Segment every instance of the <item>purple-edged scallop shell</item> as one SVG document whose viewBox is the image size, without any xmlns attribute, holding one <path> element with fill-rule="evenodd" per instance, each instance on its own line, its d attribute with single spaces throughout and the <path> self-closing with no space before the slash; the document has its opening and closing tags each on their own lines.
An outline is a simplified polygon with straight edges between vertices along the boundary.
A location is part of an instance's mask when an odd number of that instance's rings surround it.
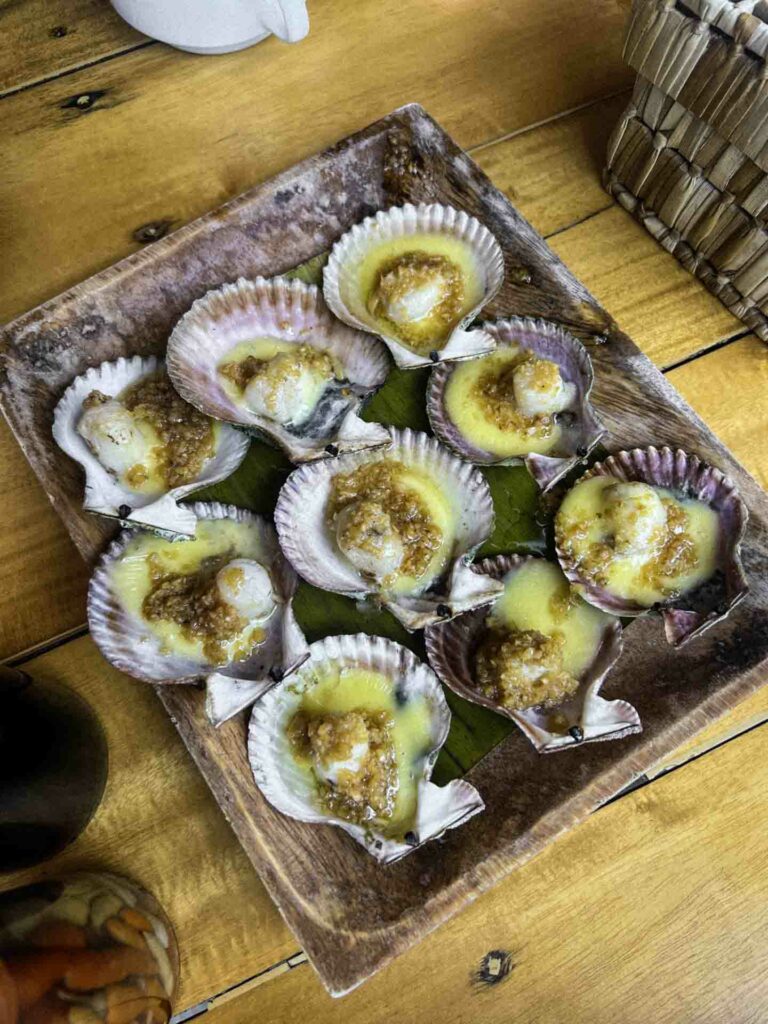
<svg viewBox="0 0 768 1024">
<path fill-rule="evenodd" d="M 391 429 L 391 448 L 345 455 L 298 467 L 288 478 L 281 491 L 275 511 L 275 523 L 283 552 L 300 576 L 317 587 L 356 598 L 374 597 L 394 614 L 407 629 L 414 630 L 433 622 L 492 601 L 502 589 L 498 582 L 472 572 L 469 564 L 476 549 L 491 535 L 494 519 L 490 490 L 481 473 L 423 432 Z M 436 482 L 453 514 L 452 541 L 444 568 L 437 577 L 426 579 L 415 590 L 396 594 L 364 575 L 343 554 L 325 517 L 335 475 L 348 474 L 369 463 L 392 459 Z"/>
<path fill-rule="evenodd" d="M 337 317 L 356 328 L 376 334 L 383 338 L 399 367 L 412 368 L 436 362 L 468 359 L 493 348 L 493 339 L 483 330 L 465 330 L 466 326 L 500 289 L 504 278 L 504 261 L 500 244 L 485 226 L 463 211 L 437 204 L 406 205 L 379 212 L 356 225 L 335 243 L 324 271 L 323 285 L 326 301 Z M 367 307 L 367 296 L 361 292 L 361 275 L 367 259 L 377 247 L 401 246 L 401 241 L 426 236 L 443 237 L 465 249 L 477 284 L 475 301 L 465 302 L 460 317 L 446 337 L 436 338 L 424 352 L 405 343 L 384 320 L 373 315 Z"/>
<path fill-rule="evenodd" d="M 294 614 L 292 604 L 297 582 L 295 574 L 281 552 L 274 529 L 265 520 L 246 510 L 214 502 L 201 502 L 186 506 L 196 520 L 231 520 L 248 526 L 260 551 L 258 561 L 269 574 L 276 607 L 264 625 L 266 636 L 246 659 L 226 665 L 215 665 L 166 649 L 143 617 L 126 608 L 117 591 L 112 571 L 141 532 L 125 530 L 114 540 L 103 554 L 92 575 L 88 593 L 88 622 L 92 638 L 106 659 L 118 669 L 133 677 L 150 683 L 175 684 L 205 682 L 207 687 L 206 711 L 213 724 L 218 725 L 249 705 L 277 681 L 295 670 L 307 657 L 308 647 Z"/>
<path fill-rule="evenodd" d="M 524 462 L 541 489 L 547 491 L 590 453 L 605 432 L 590 403 L 593 375 L 592 363 L 586 348 L 575 338 L 558 325 L 544 320 L 524 317 L 512 317 L 482 326 L 496 340 L 498 349 L 514 347 L 557 364 L 563 381 L 572 387 L 572 397 L 563 410 L 554 415 L 562 433 L 555 450 L 547 454 L 530 453 L 517 456 L 504 456 L 484 449 L 468 439 L 451 419 L 446 406 L 446 390 L 456 369 L 453 365 L 443 364 L 435 367 L 431 374 L 427 394 L 427 410 L 434 434 L 462 458 L 480 465 L 512 465 Z"/>
<path fill-rule="evenodd" d="M 551 727 L 553 709 L 530 708 L 522 710 L 511 710 L 487 697 L 474 686 L 472 658 L 489 613 L 487 608 L 466 613 L 448 622 L 431 625 L 424 633 L 429 662 L 443 682 L 462 698 L 487 708 L 514 721 L 539 752 L 547 753 L 570 748 L 582 743 L 618 739 L 642 729 L 636 709 L 624 700 L 607 700 L 599 695 L 602 683 L 619 657 L 622 649 L 622 631 L 619 619 L 608 620 L 594 659 L 581 678 L 579 688 L 574 696 L 554 709 L 562 723 L 555 732 Z M 539 560 L 534 556 L 501 555 L 478 563 L 473 568 L 475 572 L 500 580 L 530 562 Z"/>
<path fill-rule="evenodd" d="M 124 525 L 151 529 L 163 534 L 189 536 L 194 534 L 196 520 L 187 507 L 177 503 L 195 491 L 225 479 L 237 469 L 247 453 L 250 442 L 248 437 L 226 424 L 215 424 L 215 451 L 194 481 L 168 490 L 161 494 L 136 492 L 102 464 L 78 431 L 78 425 L 83 414 L 83 401 L 95 390 L 110 398 L 115 398 L 127 388 L 141 380 L 159 373 L 164 369 L 164 362 L 154 357 L 135 356 L 105 363 L 87 370 L 68 387 L 54 410 L 53 436 L 59 446 L 84 468 L 85 476 L 84 509 L 102 516 L 119 519 Z"/>
<path fill-rule="evenodd" d="M 211 416 L 256 433 L 282 448 L 293 462 L 305 462 L 339 451 L 353 451 L 385 444 L 388 440 L 381 424 L 364 422 L 358 415 L 363 402 L 384 383 L 391 364 L 383 344 L 335 319 L 328 309 L 319 288 L 296 279 L 258 277 L 251 281 L 244 278 L 211 291 L 196 301 L 175 327 L 168 342 L 168 371 L 178 392 L 192 405 Z M 218 368 L 238 345 L 259 339 L 270 339 L 281 343 L 304 344 L 329 355 L 341 374 L 328 381 L 304 419 L 284 422 L 249 407 L 245 400 L 238 400 L 224 385 Z"/>
<path fill-rule="evenodd" d="M 697 499 L 715 511 L 719 519 L 718 569 L 713 577 L 695 589 L 660 604 L 667 641 L 674 647 L 680 647 L 724 618 L 747 594 L 749 587 L 741 561 L 740 550 L 748 519 L 748 512 L 734 484 L 721 470 L 680 449 L 649 447 L 618 452 L 592 466 L 574 485 L 596 476 L 609 476 L 621 482 L 636 481 L 668 489 L 680 497 Z M 557 553 L 562 568 L 568 578 L 586 600 L 609 613 L 620 616 L 638 616 L 649 611 L 648 607 L 614 594 L 585 578 L 558 542 Z"/>
<path fill-rule="evenodd" d="M 281 813 L 305 822 L 334 825 L 344 830 L 381 863 L 393 863 L 427 842 L 460 825 L 484 809 L 483 801 L 475 788 L 463 779 L 457 779 L 440 788 L 429 780 L 438 754 L 448 735 L 451 714 L 441 687 L 433 671 L 405 647 L 382 637 L 357 634 L 328 637 L 311 645 L 309 658 L 291 679 L 274 687 L 254 706 L 249 730 L 248 753 L 255 781 L 265 798 Z M 303 694 L 325 670 L 337 671 L 346 667 L 377 672 L 391 680 L 399 703 L 414 698 L 425 699 L 430 715 L 430 733 L 428 746 L 413 769 L 417 785 L 416 816 L 404 837 L 384 834 L 374 821 L 361 825 L 330 814 L 319 802 L 311 778 L 292 758 L 285 728 L 299 708 Z"/>
</svg>

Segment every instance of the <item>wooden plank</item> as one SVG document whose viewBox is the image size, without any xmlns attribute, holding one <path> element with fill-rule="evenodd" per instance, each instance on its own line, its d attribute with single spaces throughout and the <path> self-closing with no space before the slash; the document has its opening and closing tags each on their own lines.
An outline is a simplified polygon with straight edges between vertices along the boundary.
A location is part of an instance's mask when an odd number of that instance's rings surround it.
<svg viewBox="0 0 768 1024">
<path fill-rule="evenodd" d="M 739 704 L 736 708 L 703 730 L 693 739 L 659 761 L 645 773 L 647 778 L 652 780 L 664 773 L 681 766 L 691 760 L 711 751 L 716 747 L 733 739 L 749 730 L 768 722 L 768 685 L 766 685 Z M 764 680 L 768 684 L 768 674 Z"/>
<path fill-rule="evenodd" d="M 0 320 L 10 318 L 141 247 L 134 234 L 148 223 L 177 227 L 409 99 L 418 99 L 469 147 L 630 86 L 631 74 L 620 59 L 621 40 L 628 7 L 608 0 L 577 6 L 564 0 L 492 0 L 478 12 L 459 13 L 453 0 L 412 0 L 405 18 L 399 0 L 326 0 L 311 11 L 312 27 L 307 39 L 293 47 L 270 38 L 249 51 L 205 59 L 157 45 L 6 98 L 0 106 L 4 174 L 0 200 L 0 238 L 6 271 L 0 289 Z M 80 95 L 87 98 L 81 107 L 65 106 Z"/>
<path fill-rule="evenodd" d="M 64 682 L 90 702 L 104 726 L 109 750 L 109 775 L 103 801 L 86 829 L 70 848 L 42 866 L 0 877 L 0 890 L 90 865 L 135 877 L 159 898 L 176 928 L 182 960 L 181 983 L 177 1009 L 183 1009 L 266 968 L 296 950 L 296 944 L 244 854 L 151 688 L 112 670 L 87 637 L 69 643 L 28 663 L 24 668 L 39 680 Z"/>
<path fill-rule="evenodd" d="M 0 7 L 0 30 L 3 40 L 0 56 L 0 94 L 26 86 L 41 79 L 49 78 L 91 62 L 123 52 L 147 41 L 147 37 L 131 28 L 105 0 L 6 0 Z"/>
<path fill-rule="evenodd" d="M 718 341 L 744 329 L 744 325 L 737 319 L 621 208 L 613 206 L 549 240 L 550 246 L 574 273 L 584 280 L 592 293 L 639 345 L 645 354 L 661 367 L 671 365 Z"/>
<path fill-rule="evenodd" d="M 0 421 L 0 463 L 3 467 L 3 490 L 0 500 L 0 621 L 0 659 L 17 655 L 26 649 L 84 625 L 87 572 L 59 517 L 45 495 L 5 421 Z"/>
<path fill-rule="evenodd" d="M 457 918 L 366 985 L 341 1000 L 331 1000 L 308 968 L 301 966 L 211 1011 L 210 1024 L 263 1020 L 278 1024 L 293 1022 L 300 1006 L 302 1018 L 321 1024 L 354 1020 L 356 1024 L 380 1024 L 393 1020 L 429 1020 L 452 1024 L 467 1021 L 561 1024 L 565 1020 L 603 1024 L 728 1024 L 764 1020 L 768 1013 L 764 934 L 768 925 L 768 874 L 766 870 L 768 729 L 763 727 L 597 812 Z"/>
<path fill-rule="evenodd" d="M 104 531 L 81 511 L 79 483 L 49 435 L 50 411 L 63 386 L 94 359 L 162 350 L 169 324 L 194 297 L 243 266 L 248 274 L 278 272 L 301 262 L 360 219 L 360 210 L 427 196 L 459 205 L 484 217 L 503 247 L 508 275 L 503 289 L 487 308 L 491 317 L 512 304 L 521 312 L 559 317 L 589 338 L 596 371 L 595 399 L 614 445 L 679 444 L 724 467 L 738 485 L 751 514 L 742 550 L 752 590 L 717 629 L 677 652 L 659 640 L 660 622 L 649 618 L 632 624 L 626 634 L 624 655 L 611 675 L 611 692 L 625 697 L 640 710 L 644 731 L 619 743 L 593 744 L 578 751 L 578 774 L 566 757 L 539 758 L 521 734 L 511 733 L 469 773 L 486 800 L 486 812 L 443 839 L 437 872 L 428 846 L 383 872 L 339 832 L 321 832 L 279 816 L 255 790 L 244 748 L 245 721 L 237 719 L 214 731 L 203 719 L 202 694 L 187 687 L 163 687 L 161 697 L 250 857 L 330 990 L 339 993 L 356 985 L 529 858 L 534 853 L 758 686 L 758 670 L 768 659 L 768 583 L 759 571 L 768 556 L 768 499 L 577 281 L 421 109 L 409 106 L 153 249 L 145 258 L 125 264 L 9 326 L 2 405 L 22 434 L 25 448 L 83 554 L 91 560 L 102 547 Z M 328 625 L 329 632 L 349 632 L 349 621 L 341 611 Z"/>
</svg>

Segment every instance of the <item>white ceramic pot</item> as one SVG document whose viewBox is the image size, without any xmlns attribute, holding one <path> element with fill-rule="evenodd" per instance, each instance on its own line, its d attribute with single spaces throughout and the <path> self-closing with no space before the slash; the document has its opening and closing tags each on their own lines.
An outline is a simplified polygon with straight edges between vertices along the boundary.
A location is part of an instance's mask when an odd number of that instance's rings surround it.
<svg viewBox="0 0 768 1024">
<path fill-rule="evenodd" d="M 113 7 L 133 27 L 147 35 L 183 50 L 203 54 L 219 54 L 246 48 L 273 34 L 286 42 L 295 42 L 305 37 L 310 29 L 305 0 L 111 0 Z"/>
</svg>

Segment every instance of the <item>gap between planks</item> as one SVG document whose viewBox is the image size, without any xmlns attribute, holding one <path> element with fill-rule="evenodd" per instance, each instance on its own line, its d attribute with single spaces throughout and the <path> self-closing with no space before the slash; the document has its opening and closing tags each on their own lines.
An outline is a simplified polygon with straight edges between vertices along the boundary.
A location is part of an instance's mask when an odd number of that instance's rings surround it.
<svg viewBox="0 0 768 1024">
<path fill-rule="evenodd" d="M 144 49 L 157 45 L 157 40 L 148 40 L 137 43 L 111 54 L 106 54 L 44 77 L 16 86 L 11 87 L 0 92 L 0 100 L 5 99 L 35 88 L 97 66 Z"/>
</svg>

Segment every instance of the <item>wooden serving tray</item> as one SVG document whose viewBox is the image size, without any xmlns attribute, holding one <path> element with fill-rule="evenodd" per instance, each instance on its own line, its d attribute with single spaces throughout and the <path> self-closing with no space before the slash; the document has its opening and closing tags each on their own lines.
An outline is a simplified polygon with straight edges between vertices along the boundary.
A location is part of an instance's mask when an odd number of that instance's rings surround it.
<svg viewBox="0 0 768 1024">
<path fill-rule="evenodd" d="M 206 290 L 237 277 L 283 273 L 325 252 L 346 229 L 376 210 L 407 201 L 439 201 L 459 206 L 484 221 L 505 250 L 506 285 L 483 315 L 519 314 L 548 317 L 566 326 L 589 346 L 596 372 L 594 402 L 609 432 L 605 444 L 609 450 L 653 444 L 680 446 L 723 468 L 738 485 L 751 514 L 742 554 L 752 590 L 726 621 L 676 653 L 665 643 L 659 617 L 636 619 L 625 632 L 625 651 L 603 690 L 608 697 L 622 695 L 640 711 L 643 734 L 543 756 L 497 716 L 451 701 L 475 746 L 462 761 L 460 728 L 454 738 L 454 774 L 476 761 L 466 774 L 487 801 L 485 813 L 384 869 L 338 829 L 301 824 L 274 812 L 254 786 L 246 755 L 247 713 L 214 730 L 204 718 L 202 693 L 191 686 L 160 686 L 157 692 L 255 867 L 328 989 L 338 995 L 356 986 L 636 778 L 658 760 L 760 685 L 760 668 L 768 659 L 768 498 L 661 375 L 620 330 L 501 193 L 420 107 L 411 105 L 398 111 L 16 320 L 5 330 L 0 368 L 0 404 L 29 461 L 85 558 L 93 563 L 111 532 L 109 525 L 82 512 L 82 473 L 51 440 L 52 409 L 65 387 L 87 367 L 122 355 L 160 353 L 176 319 Z M 495 547 L 541 543 L 521 494 L 530 493 L 518 470 L 490 472 L 500 527 Z M 370 630 L 397 635 L 386 617 L 343 608 L 326 594 L 321 606 L 307 589 L 299 609 L 311 639 L 330 631 L 350 632 L 364 623 Z M 216 494 L 267 512 L 288 466 L 266 448 L 255 457 L 256 476 L 240 475 Z M 388 399 L 377 396 L 379 414 L 400 426 L 421 424 L 424 374 L 393 377 Z"/>
</svg>

